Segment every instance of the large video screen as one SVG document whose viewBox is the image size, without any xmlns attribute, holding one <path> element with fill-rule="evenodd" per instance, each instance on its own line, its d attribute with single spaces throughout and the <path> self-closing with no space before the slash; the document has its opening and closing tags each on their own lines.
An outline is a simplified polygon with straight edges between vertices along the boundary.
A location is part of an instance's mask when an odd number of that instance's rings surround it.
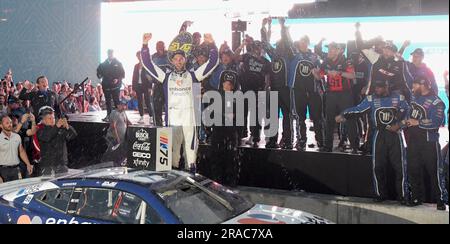
<svg viewBox="0 0 450 244">
<path fill-rule="evenodd" d="M 230 11 L 234 11 L 227 2 L 209 0 L 199 1 L 155 1 L 108 3 L 102 3 L 101 24 L 101 56 L 99 61 L 106 59 L 106 51 L 114 48 L 116 56 L 124 65 L 126 72 L 125 83 L 130 84 L 134 64 L 138 62 L 134 54 L 141 48 L 142 34 L 146 32 L 153 33 L 151 52 L 155 51 L 155 42 L 162 40 L 168 46 L 170 42 L 177 34 L 182 23 L 186 20 L 192 20 L 194 24 L 189 31 L 204 33 L 212 33 L 218 45 L 226 40 L 231 47 L 231 23 L 234 19 L 229 18 Z M 392 40 L 399 46 L 406 40 L 410 40 L 413 44 L 405 51 L 405 58 L 410 59 L 409 54 L 417 47 L 423 48 L 426 56 L 425 61 L 434 71 L 438 84 L 441 89 L 441 97 L 445 100 L 448 108 L 448 100 L 445 95 L 443 73 L 449 66 L 449 16 L 438 16 L 379 17 L 343 18 L 291 19 L 287 21 L 293 39 L 297 39 L 306 34 L 310 37 L 313 45 L 323 37 L 329 42 L 333 41 L 342 42 L 349 40 L 354 40 L 355 23 L 359 21 L 362 25 L 361 30 L 365 39 L 369 39 L 381 35 L 387 40 Z M 247 14 L 241 19 L 249 22 L 247 34 L 259 39 L 259 32 L 262 14 Z M 278 23 L 274 19 L 272 40 L 274 44 L 280 36 Z M 252 7 L 241 5 L 246 8 Z"/>
</svg>

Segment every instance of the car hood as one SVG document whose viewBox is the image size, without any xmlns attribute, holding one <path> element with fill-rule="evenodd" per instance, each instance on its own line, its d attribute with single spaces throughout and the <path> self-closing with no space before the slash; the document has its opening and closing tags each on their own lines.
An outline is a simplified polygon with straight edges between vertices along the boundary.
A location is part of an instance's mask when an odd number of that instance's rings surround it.
<svg viewBox="0 0 450 244">
<path fill-rule="evenodd" d="M 256 205 L 245 213 L 226 222 L 223 224 L 332 224 L 332 222 L 325 219 L 321 217 L 314 215 L 298 210 L 266 205 Z"/>
</svg>

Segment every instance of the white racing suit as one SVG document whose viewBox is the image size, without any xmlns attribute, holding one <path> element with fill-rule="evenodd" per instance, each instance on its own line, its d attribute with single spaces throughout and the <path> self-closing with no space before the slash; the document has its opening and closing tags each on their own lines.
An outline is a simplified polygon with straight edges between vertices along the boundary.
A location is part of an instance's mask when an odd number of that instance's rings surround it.
<svg viewBox="0 0 450 244">
<path fill-rule="evenodd" d="M 198 139 L 196 133 L 196 126 L 194 102 L 193 82 L 200 82 L 206 78 L 212 73 L 219 63 L 219 57 L 217 47 L 211 45 L 209 60 L 195 71 L 184 71 L 180 72 L 172 71 L 165 72 L 161 69 L 152 61 L 148 46 L 144 44 L 141 53 L 144 68 L 157 80 L 163 84 L 166 101 L 166 117 L 167 125 L 173 128 L 173 150 L 172 163 L 173 167 L 178 168 L 181 156 L 180 152 L 182 147 L 185 157 L 185 168 L 187 169 L 196 163 L 198 144 Z"/>
</svg>

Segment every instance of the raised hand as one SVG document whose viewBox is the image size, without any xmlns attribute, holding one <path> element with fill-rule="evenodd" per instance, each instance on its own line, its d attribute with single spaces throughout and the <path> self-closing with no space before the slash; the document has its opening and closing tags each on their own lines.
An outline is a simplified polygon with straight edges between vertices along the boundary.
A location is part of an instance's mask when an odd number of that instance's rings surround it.
<svg viewBox="0 0 450 244">
<path fill-rule="evenodd" d="M 214 38 L 213 40 L 212 34 L 208 33 L 204 34 L 204 42 L 208 44 L 213 44 L 214 42 Z"/>
<path fill-rule="evenodd" d="M 152 38 L 152 34 L 150 33 L 145 33 L 143 37 L 143 42 L 144 44 L 148 44 L 149 42 Z"/>
</svg>

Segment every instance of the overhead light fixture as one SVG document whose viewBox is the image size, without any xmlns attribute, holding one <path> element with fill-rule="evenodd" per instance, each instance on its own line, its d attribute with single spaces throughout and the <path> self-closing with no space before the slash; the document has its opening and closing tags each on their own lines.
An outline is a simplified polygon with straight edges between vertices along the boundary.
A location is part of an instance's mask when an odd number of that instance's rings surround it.
<svg viewBox="0 0 450 244">
<path fill-rule="evenodd" d="M 8 20 L 5 18 L 0 18 L 0 22 L 6 22 Z"/>
</svg>

